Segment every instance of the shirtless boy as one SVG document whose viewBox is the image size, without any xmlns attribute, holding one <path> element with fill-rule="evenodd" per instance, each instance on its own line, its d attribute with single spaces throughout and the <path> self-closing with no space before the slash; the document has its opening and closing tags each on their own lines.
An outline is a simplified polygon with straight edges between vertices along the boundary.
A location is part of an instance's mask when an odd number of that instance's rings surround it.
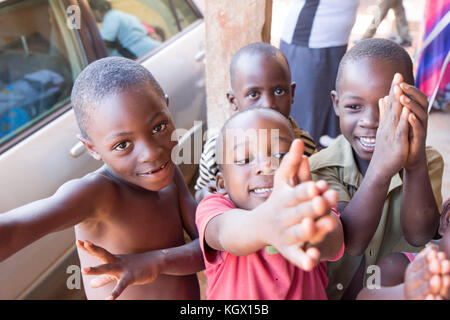
<svg viewBox="0 0 450 320">
<path fill-rule="evenodd" d="M 199 288 L 195 273 L 204 268 L 194 218 L 196 205 L 185 184 L 181 173 L 171 160 L 171 150 L 177 143 L 170 140 L 174 125 L 168 110 L 168 100 L 160 86 L 148 70 L 131 60 L 115 57 L 98 60 L 84 69 L 75 82 L 72 94 L 72 103 L 81 132 L 80 139 L 93 157 L 106 163 L 100 169 L 81 178 L 64 183 L 51 197 L 28 204 L 0 215 L 0 261 L 47 234 L 74 226 L 76 238 L 91 241 L 117 254 L 133 254 L 134 260 L 141 262 L 148 267 L 140 274 L 125 279 L 127 283 L 146 284 L 129 288 L 119 297 L 123 299 L 199 299 Z M 88 299 L 116 298 L 123 288 L 123 283 L 119 283 L 113 292 L 114 282 L 110 276 L 97 279 L 96 285 L 109 283 L 98 289 L 93 289 L 89 283 L 93 276 L 82 275 Z M 81 268 L 99 263 L 94 257 L 79 249 Z M 194 241 L 185 244 L 183 228 Z"/>
</svg>

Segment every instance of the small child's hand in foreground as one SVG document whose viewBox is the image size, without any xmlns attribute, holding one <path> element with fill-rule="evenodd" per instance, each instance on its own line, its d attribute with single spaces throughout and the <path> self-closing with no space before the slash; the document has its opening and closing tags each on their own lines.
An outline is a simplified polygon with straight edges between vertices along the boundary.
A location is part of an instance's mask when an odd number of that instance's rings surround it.
<svg viewBox="0 0 450 320">
<path fill-rule="evenodd" d="M 107 300 L 115 300 L 129 285 L 140 285 L 149 283 L 154 281 L 159 274 L 158 257 L 158 252 L 156 251 L 143 254 L 137 254 L 115 255 L 103 248 L 95 245 L 92 242 L 77 240 L 77 246 L 89 254 L 101 260 L 104 264 L 93 267 L 83 268 L 82 272 L 87 275 L 100 275 L 100 277 L 94 278 L 90 283 L 91 287 L 96 288 L 103 286 L 113 281 L 117 281 L 116 286 Z"/>
<path fill-rule="evenodd" d="M 337 195 L 335 191 L 329 190 L 325 181 L 312 182 L 307 157 L 298 156 L 303 154 L 303 143 L 296 139 L 292 144 L 289 152 L 284 158 L 275 174 L 273 191 L 267 201 L 260 206 L 266 206 L 267 222 L 265 234 L 267 242 L 272 245 L 286 258 L 301 268 L 308 271 L 313 269 L 320 259 L 320 251 L 314 247 L 306 247 L 311 242 L 320 242 L 330 232 L 336 228 L 336 220 L 329 215 L 330 208 L 337 204 Z M 282 204 L 283 210 L 279 209 Z"/>
<path fill-rule="evenodd" d="M 439 252 L 437 246 L 433 245 L 429 245 L 417 255 L 414 261 L 407 267 L 405 274 L 404 291 L 405 299 L 414 300 L 436 300 L 449 299 L 450 281 L 450 261 L 446 259 L 445 253 Z"/>
</svg>

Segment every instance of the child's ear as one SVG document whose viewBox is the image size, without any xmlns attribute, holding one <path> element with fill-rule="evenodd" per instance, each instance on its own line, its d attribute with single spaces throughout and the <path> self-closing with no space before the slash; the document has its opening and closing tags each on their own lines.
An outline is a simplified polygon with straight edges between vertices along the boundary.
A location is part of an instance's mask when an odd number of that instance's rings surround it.
<svg viewBox="0 0 450 320">
<path fill-rule="evenodd" d="M 333 104 L 334 111 L 337 117 L 341 116 L 340 115 L 339 110 L 339 100 L 337 91 L 333 90 L 332 89 L 331 93 L 330 93 Z"/>
<path fill-rule="evenodd" d="M 238 109 L 236 102 L 236 98 L 233 92 L 232 91 L 228 91 L 226 95 L 227 99 L 230 104 L 231 108 L 233 111 L 237 111 Z"/>
<path fill-rule="evenodd" d="M 96 151 L 94 146 L 90 140 L 86 138 L 79 134 L 77 136 L 78 140 L 83 143 L 83 144 L 90 154 L 94 159 L 99 161 L 102 160 L 102 159 L 99 153 Z"/>
<path fill-rule="evenodd" d="M 223 176 L 221 172 L 218 172 L 216 176 L 216 187 L 217 193 L 221 194 L 223 195 L 227 193 L 225 187 L 225 182 Z"/>
<path fill-rule="evenodd" d="M 290 86 L 291 86 L 291 104 L 295 103 L 294 102 L 294 98 L 295 94 L 296 83 L 294 82 L 292 82 Z"/>
</svg>

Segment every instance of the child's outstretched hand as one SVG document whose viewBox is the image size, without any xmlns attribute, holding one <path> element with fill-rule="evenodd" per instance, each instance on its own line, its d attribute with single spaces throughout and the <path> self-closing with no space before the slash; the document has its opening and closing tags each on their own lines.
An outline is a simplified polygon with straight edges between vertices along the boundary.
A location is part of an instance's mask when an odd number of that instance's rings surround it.
<svg viewBox="0 0 450 320">
<path fill-rule="evenodd" d="M 450 281 L 450 261 L 446 259 L 445 253 L 439 252 L 437 246 L 433 245 L 429 245 L 417 255 L 415 259 L 408 267 L 405 274 L 404 291 L 405 299 L 416 300 L 436 300 L 449 299 Z"/>
<path fill-rule="evenodd" d="M 391 177 L 402 169 L 407 162 L 409 154 L 409 140 L 408 142 L 409 127 L 408 120 L 410 116 L 410 110 L 401 104 L 400 98 L 403 92 L 399 85 L 404 81 L 402 75 L 397 73 L 394 77 L 388 97 L 383 98 L 379 100 L 379 125 L 377 130 L 375 150 L 371 162 L 375 163 L 379 166 L 380 171 Z M 391 154 L 387 158 L 386 154 Z"/>
<path fill-rule="evenodd" d="M 159 261 L 156 256 L 158 252 L 148 252 L 144 254 L 137 254 L 115 255 L 103 248 L 95 245 L 92 242 L 77 240 L 77 246 L 89 254 L 101 260 L 104 264 L 93 267 L 83 268 L 82 272 L 87 275 L 100 275 L 100 277 L 95 278 L 90 282 L 91 287 L 96 288 L 103 286 L 113 281 L 117 281 L 117 283 L 107 300 L 115 300 L 129 285 L 140 285 L 149 283 L 154 281 L 159 274 L 159 267 L 157 261 Z M 152 258 L 152 253 L 155 255 Z"/>
<path fill-rule="evenodd" d="M 330 232 L 336 228 L 336 220 L 329 215 L 330 208 L 337 204 L 337 193 L 333 190 L 327 190 L 327 185 L 324 181 L 311 182 L 308 160 L 301 156 L 303 152 L 303 143 L 299 140 L 294 140 L 289 151 L 285 156 L 275 174 L 273 191 L 269 198 L 262 206 L 266 206 L 267 220 L 265 235 L 268 243 L 272 245 L 286 258 L 296 265 L 305 270 L 312 270 L 319 261 L 321 252 L 315 247 L 306 248 L 307 244 L 311 241 L 319 242 Z M 284 209 L 280 211 L 280 203 Z"/>
</svg>

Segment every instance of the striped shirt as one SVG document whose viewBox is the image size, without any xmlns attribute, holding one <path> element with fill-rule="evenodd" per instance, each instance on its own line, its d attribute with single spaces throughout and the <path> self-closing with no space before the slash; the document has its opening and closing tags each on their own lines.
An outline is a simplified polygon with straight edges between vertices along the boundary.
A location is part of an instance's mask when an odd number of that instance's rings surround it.
<svg viewBox="0 0 450 320">
<path fill-rule="evenodd" d="M 205 142 L 199 165 L 199 176 L 195 186 L 195 190 L 199 190 L 207 186 L 210 181 L 215 181 L 218 170 L 218 166 L 216 160 L 216 142 L 218 134 L 213 136 Z M 309 156 L 316 152 L 316 145 L 312 137 L 304 130 L 300 129 L 292 117 L 288 117 L 293 129 L 295 137 L 301 139 L 304 144 L 304 155 Z"/>
</svg>

